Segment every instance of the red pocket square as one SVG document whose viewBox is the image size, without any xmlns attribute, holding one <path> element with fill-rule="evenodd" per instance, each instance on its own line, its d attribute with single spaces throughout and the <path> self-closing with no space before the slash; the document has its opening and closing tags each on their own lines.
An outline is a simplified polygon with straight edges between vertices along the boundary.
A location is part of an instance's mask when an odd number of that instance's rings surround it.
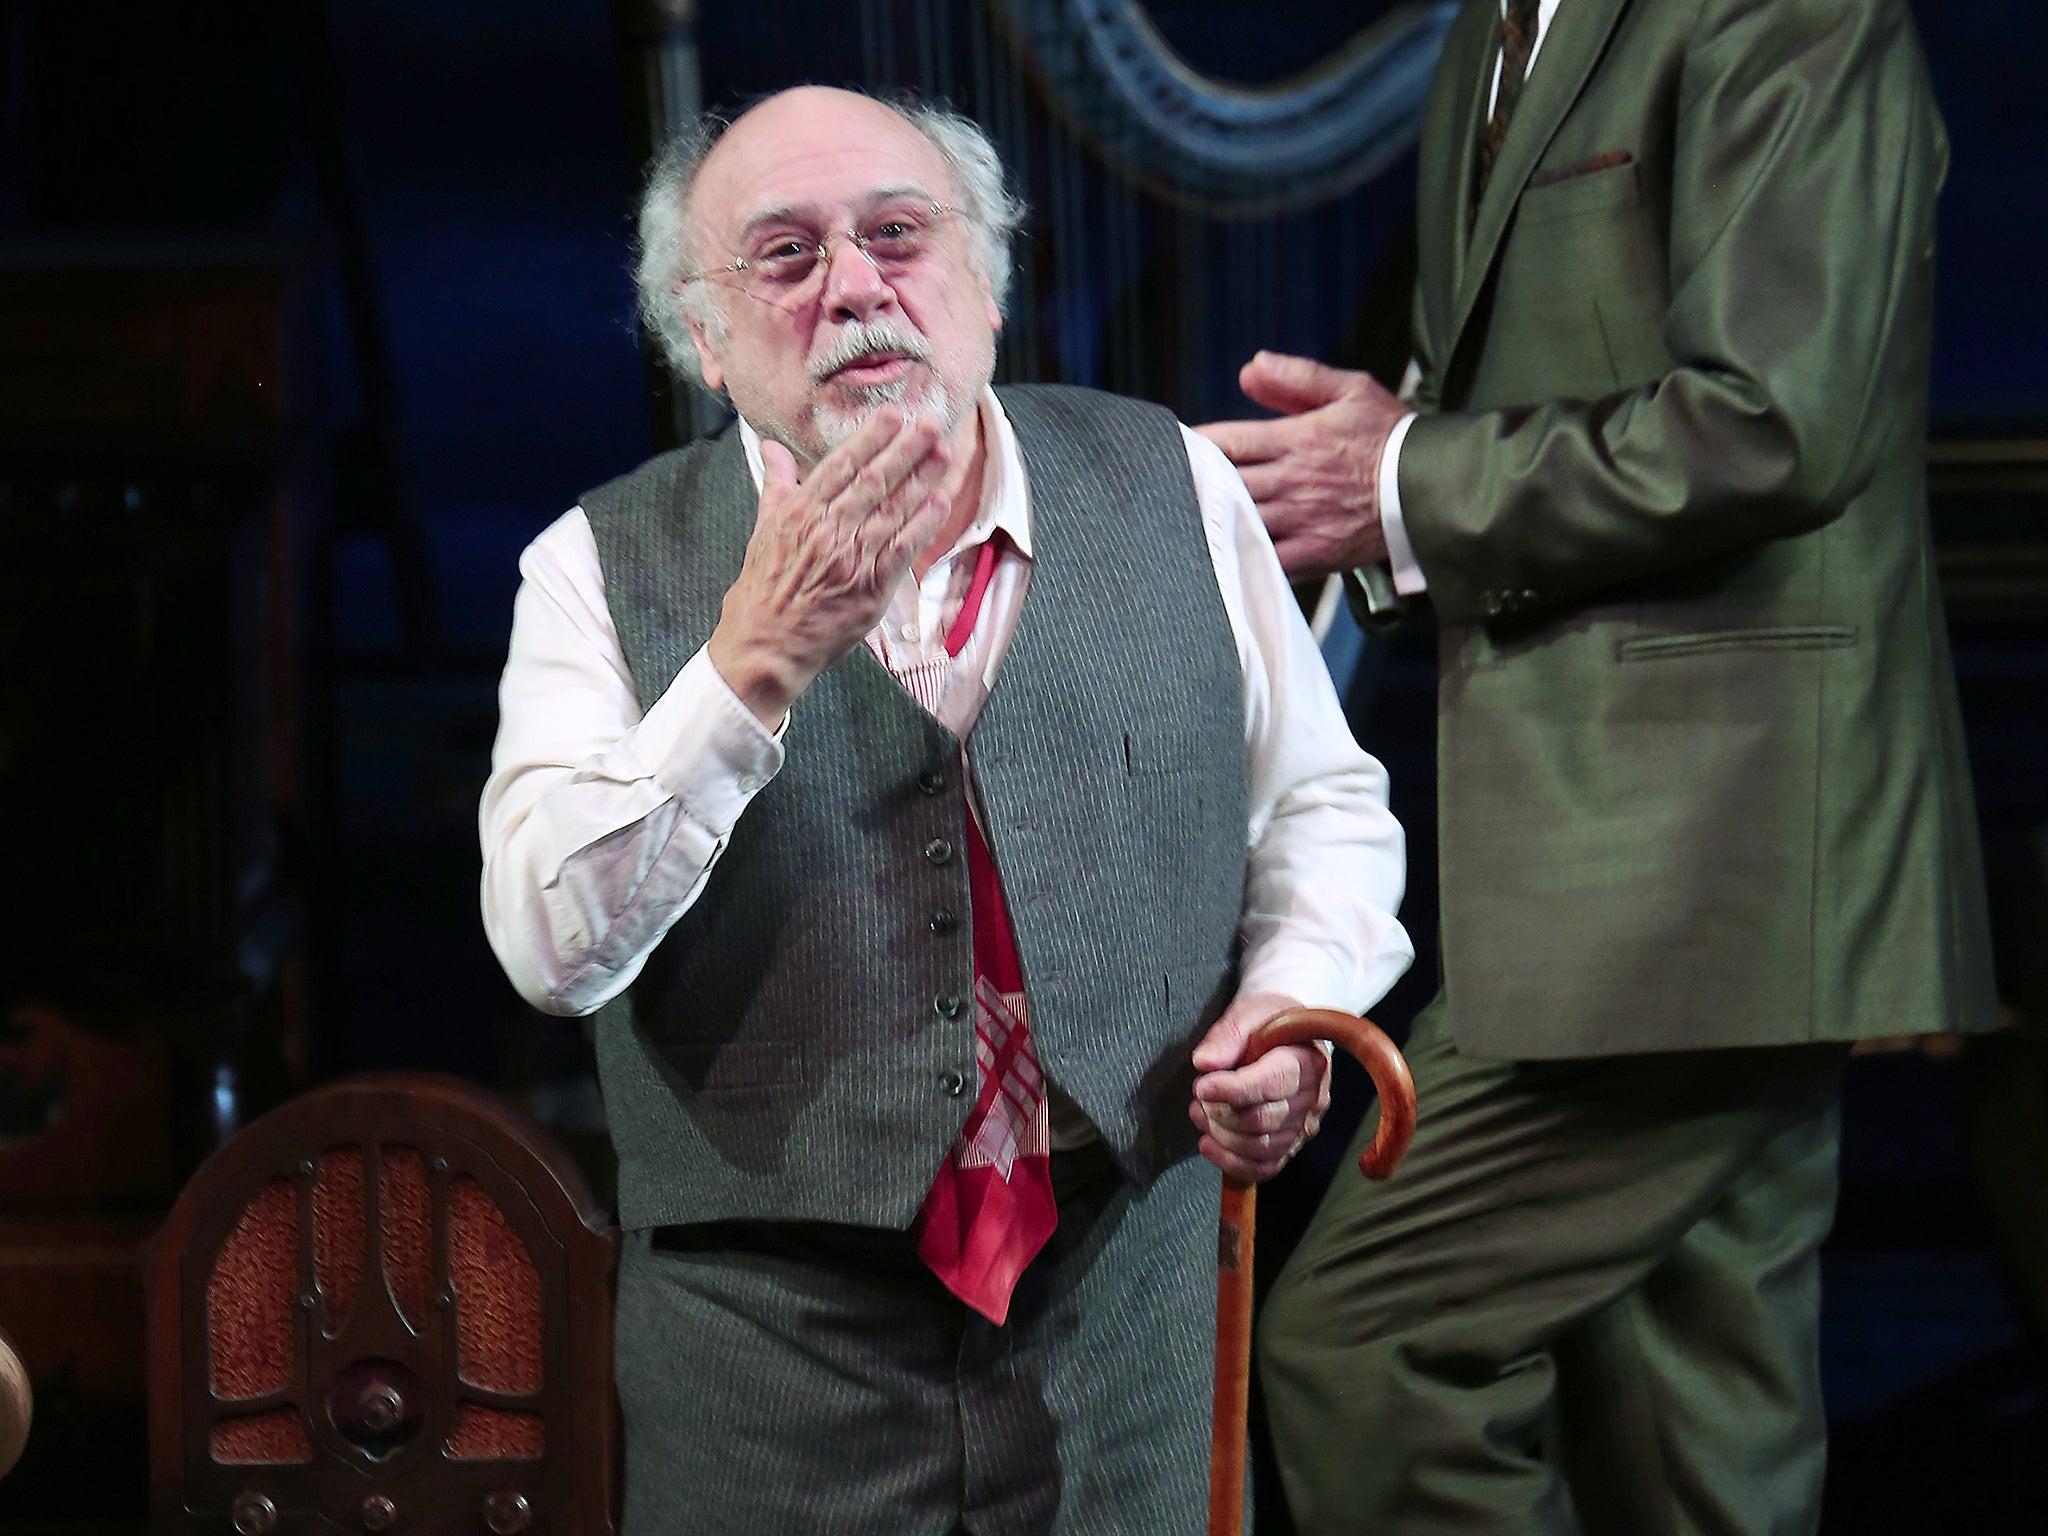
<svg viewBox="0 0 2048 1536">
<path fill-rule="evenodd" d="M 1618 150 L 1601 153 L 1581 162 L 1567 166 L 1535 173 L 1529 179 L 1527 187 L 1532 189 L 1588 175 L 1632 163 L 1634 158 L 1631 152 Z"/>
</svg>

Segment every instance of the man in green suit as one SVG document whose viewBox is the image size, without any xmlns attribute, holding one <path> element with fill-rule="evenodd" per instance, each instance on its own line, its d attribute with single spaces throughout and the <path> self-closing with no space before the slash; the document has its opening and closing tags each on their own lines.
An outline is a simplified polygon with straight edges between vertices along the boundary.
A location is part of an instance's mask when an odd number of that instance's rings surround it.
<svg viewBox="0 0 2048 1536">
<path fill-rule="evenodd" d="M 1242 382 L 1281 418 L 1206 429 L 1239 465 L 1292 574 L 1344 570 L 1433 606 L 1443 629 L 1439 736 L 1443 989 L 1411 1036 L 1422 1128 L 1401 1174 L 1385 1187 L 1340 1179 L 1277 1285 L 1262 1324 L 1261 1361 L 1280 1463 L 1300 1530 L 1317 1533 L 1793 1531 L 1816 1524 L 1825 1447 L 1817 1361 L 1818 1249 L 1833 1217 L 1842 1059 L 1857 1038 L 1988 1026 L 1993 1015 L 1972 804 L 1925 511 L 1923 470 L 1934 205 L 1946 144 L 1904 0 L 1468 0 L 1450 32 L 1426 117 L 1419 172 L 1419 272 L 1409 397 L 1303 359 L 1258 355 Z"/>
</svg>

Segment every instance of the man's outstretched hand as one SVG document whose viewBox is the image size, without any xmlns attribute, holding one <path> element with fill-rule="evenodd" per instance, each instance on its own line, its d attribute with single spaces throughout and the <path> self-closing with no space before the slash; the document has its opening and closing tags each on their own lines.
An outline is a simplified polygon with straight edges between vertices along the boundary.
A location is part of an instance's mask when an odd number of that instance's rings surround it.
<svg viewBox="0 0 2048 1536">
<path fill-rule="evenodd" d="M 1368 374 L 1337 369 L 1307 358 L 1260 351 L 1240 371 L 1240 385 L 1247 397 L 1283 415 L 1276 419 L 1210 423 L 1198 428 L 1236 464 L 1273 540 L 1284 570 L 1294 578 L 1318 576 L 1383 560 L 1386 556 L 1377 488 L 1378 467 L 1388 436 L 1410 409 Z"/>
<path fill-rule="evenodd" d="M 1246 1040 L 1254 1030 L 1279 1013 L 1300 1005 L 1282 994 L 1250 994 L 1237 997 L 1195 1048 L 1192 1061 L 1199 1072 L 1189 1113 L 1201 1134 L 1200 1152 L 1228 1174 L 1252 1184 L 1270 1178 L 1317 1130 L 1331 1102 L 1328 1055 L 1315 1045 L 1275 1047 L 1248 1067 L 1238 1068 Z"/>
</svg>

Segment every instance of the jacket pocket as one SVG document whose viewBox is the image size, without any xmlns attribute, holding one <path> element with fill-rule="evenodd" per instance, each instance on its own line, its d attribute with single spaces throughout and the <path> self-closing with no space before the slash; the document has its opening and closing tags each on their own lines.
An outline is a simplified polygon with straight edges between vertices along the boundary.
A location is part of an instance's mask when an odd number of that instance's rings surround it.
<svg viewBox="0 0 2048 1536">
<path fill-rule="evenodd" d="M 1610 161 L 1604 156 L 1568 172 L 1545 178 L 1541 173 L 1529 181 L 1517 203 L 1517 221 L 1523 224 L 1541 223 L 1634 202 L 1638 199 L 1638 170 L 1632 156 Z"/>
<path fill-rule="evenodd" d="M 1562 167 L 1538 171 L 1531 175 L 1526 188 L 1531 191 L 1559 183 L 1578 179 L 1619 166 L 1632 164 L 1634 157 L 1630 152 L 1617 150 L 1594 155 L 1583 161 Z"/>
<path fill-rule="evenodd" d="M 1856 629 L 1832 624 L 1720 630 L 1628 638 L 1618 641 L 1617 658 L 1622 661 L 1649 661 L 1734 651 L 1812 651 L 1845 648 L 1855 645 Z"/>
</svg>

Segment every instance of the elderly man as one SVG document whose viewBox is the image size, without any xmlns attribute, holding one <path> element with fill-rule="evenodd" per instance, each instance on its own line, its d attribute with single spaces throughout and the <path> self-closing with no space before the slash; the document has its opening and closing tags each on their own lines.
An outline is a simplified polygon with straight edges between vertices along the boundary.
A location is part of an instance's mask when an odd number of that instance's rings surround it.
<svg viewBox="0 0 2048 1536">
<path fill-rule="evenodd" d="M 1249 498 L 1222 455 L 1157 409 L 1079 390 L 989 388 L 1017 209 L 986 139 L 959 118 L 803 88 L 685 138 L 658 164 L 642 209 L 642 306 L 679 366 L 732 398 L 739 426 L 591 492 L 525 552 L 483 828 L 485 922 L 508 974 L 538 1007 L 597 1017 L 599 1070 L 620 1162 L 619 1380 L 627 1427 L 627 1525 L 640 1531 L 1189 1532 L 1203 1513 L 1218 1168 L 1263 1178 L 1310 1132 L 1327 1099 L 1325 1055 L 1293 1047 L 1236 1069 L 1247 1030 L 1292 1002 L 1356 1009 L 1375 1001 L 1411 958 L 1394 915 L 1404 866 L 1379 767 L 1353 744 Z"/>
</svg>

